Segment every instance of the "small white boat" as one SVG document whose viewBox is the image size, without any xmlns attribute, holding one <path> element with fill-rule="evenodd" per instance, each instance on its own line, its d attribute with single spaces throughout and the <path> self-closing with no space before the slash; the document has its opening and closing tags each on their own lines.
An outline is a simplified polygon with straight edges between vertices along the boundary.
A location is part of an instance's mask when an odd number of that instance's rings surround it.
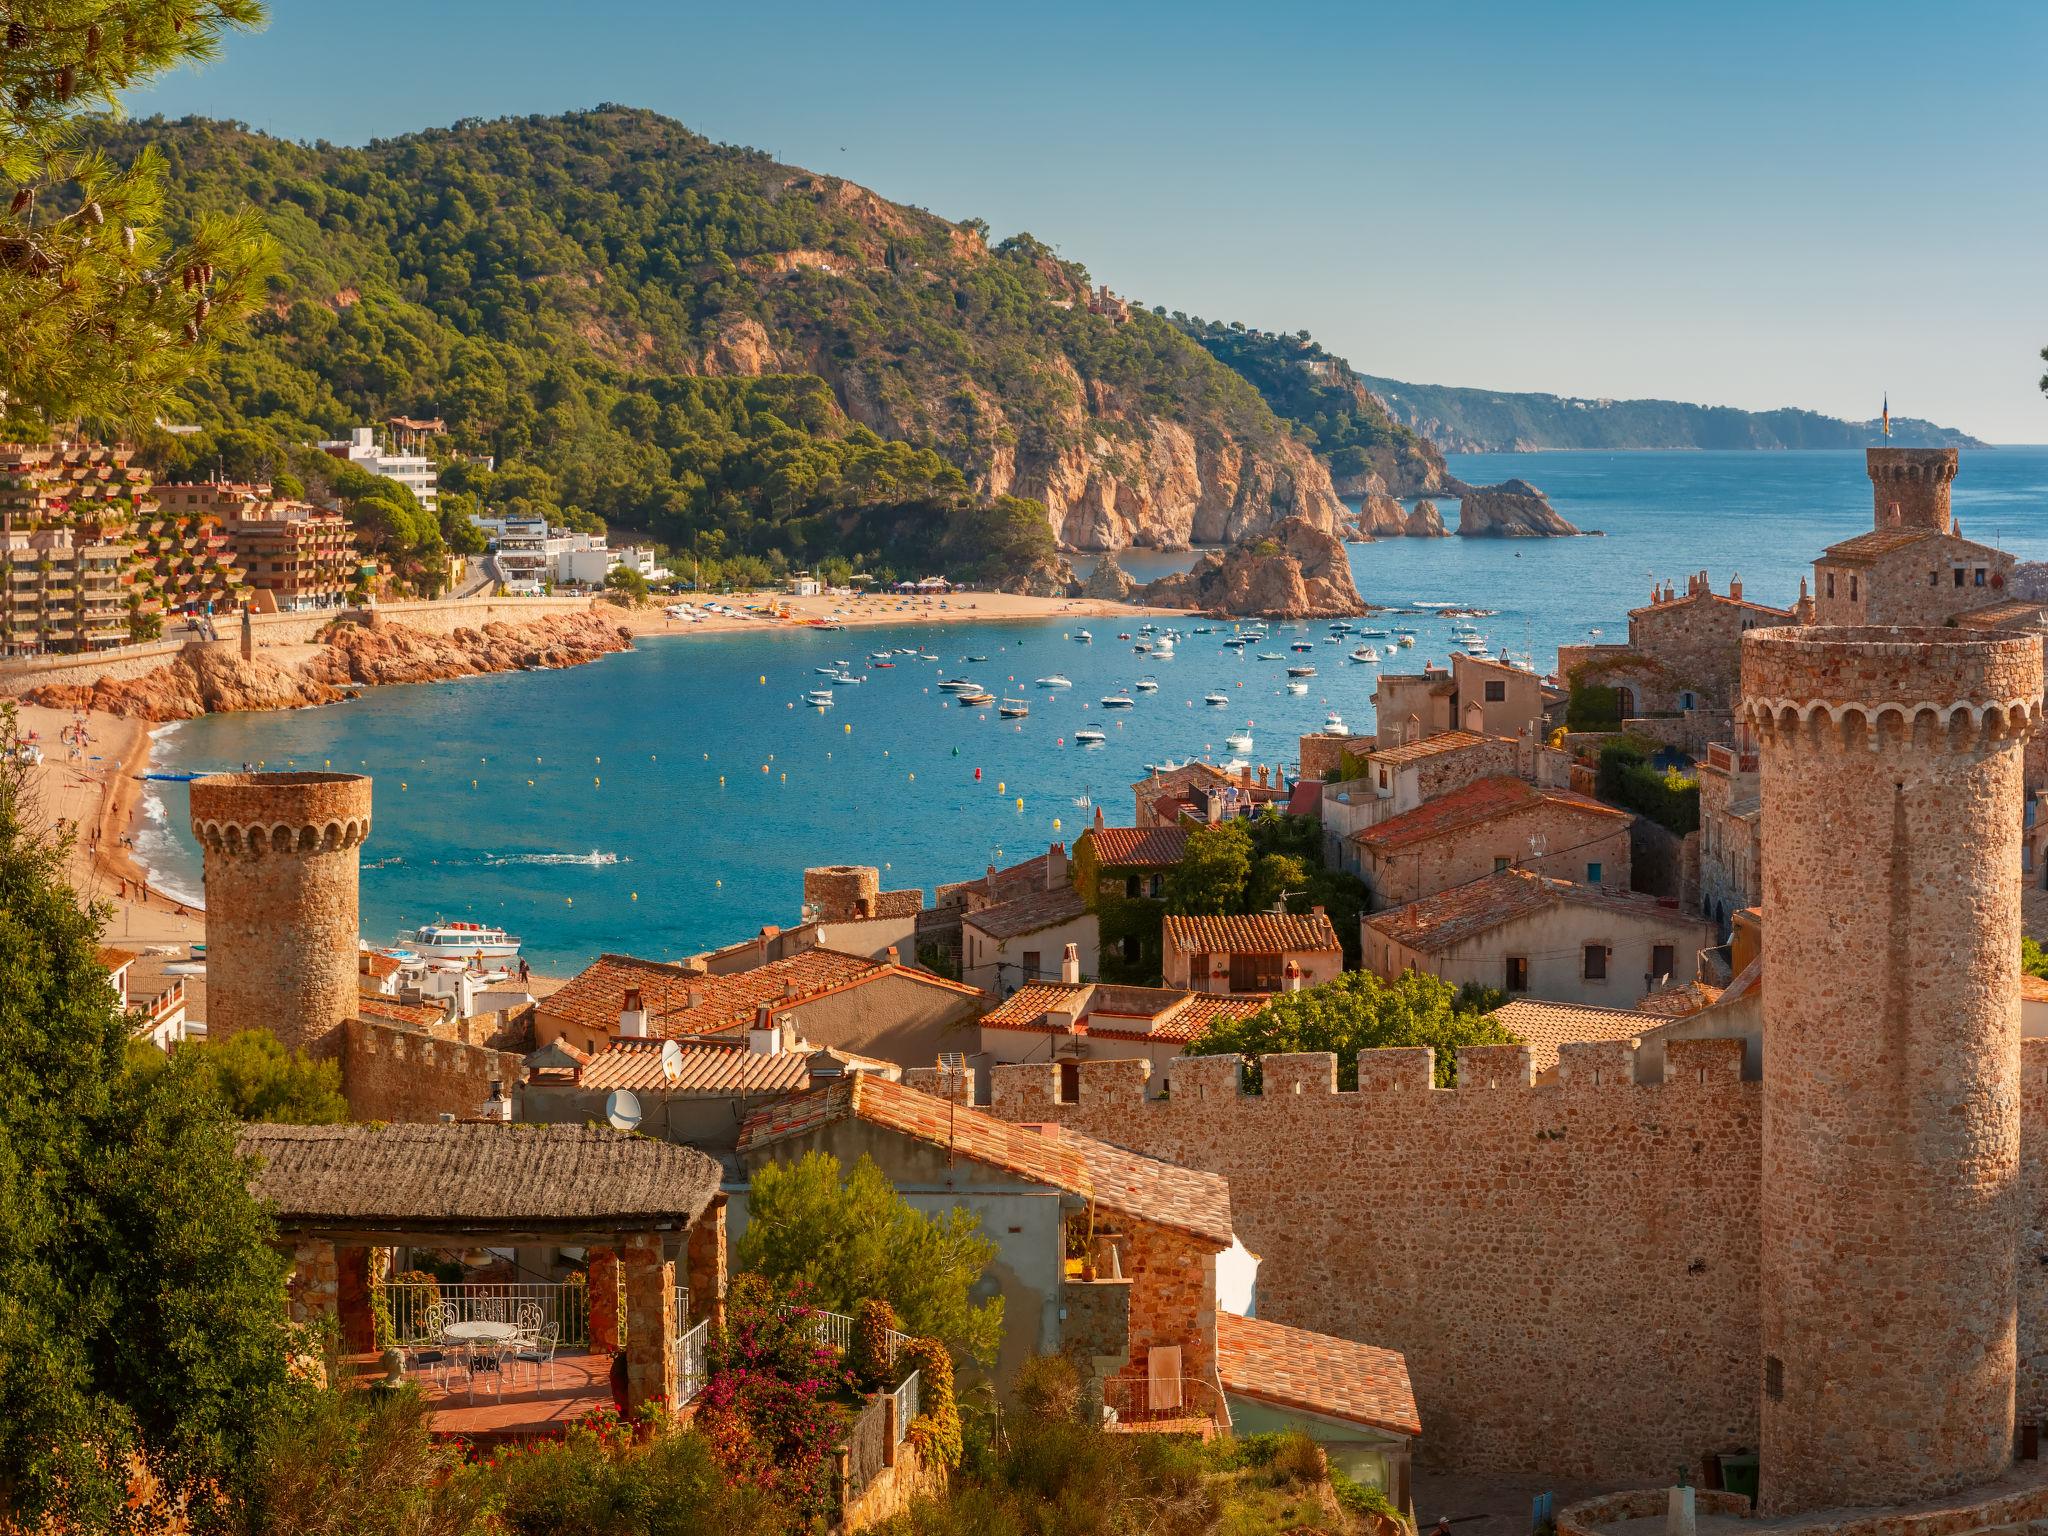
<svg viewBox="0 0 2048 1536">
<path fill-rule="evenodd" d="M 1308 690 L 1308 683 L 1304 680 L 1291 680 L 1285 685 L 1288 693 L 1295 696 L 1305 695 Z"/>
<path fill-rule="evenodd" d="M 1281 661 L 1285 659 L 1284 655 L 1277 653 L 1262 653 L 1257 653 L 1257 659 L 1261 661 Z"/>
<path fill-rule="evenodd" d="M 1143 692 L 1155 692 L 1159 686 L 1158 682 L 1150 677 L 1138 681 L 1133 685 L 1136 691 Z"/>
<path fill-rule="evenodd" d="M 1156 638 L 1153 644 L 1153 654 L 1164 657 L 1170 657 L 1174 654 L 1175 642 L 1170 633 Z"/>
<path fill-rule="evenodd" d="M 1075 733 L 1073 738 L 1076 745 L 1090 746 L 1101 745 L 1106 742 L 1106 733 L 1098 727 L 1085 727 Z"/>
<path fill-rule="evenodd" d="M 1416 644 L 1415 636 L 1411 634 L 1403 634 L 1397 637 L 1397 645 L 1404 648 L 1411 648 Z"/>
<path fill-rule="evenodd" d="M 1297 665 L 1288 667 L 1287 672 L 1290 677 L 1299 678 L 1308 678 L 1316 675 L 1316 668 L 1311 665 Z"/>
<path fill-rule="evenodd" d="M 1166 774 L 1186 766 L 1191 759 L 1177 761 L 1169 758 L 1162 762 L 1145 764 L 1147 774 Z"/>
<path fill-rule="evenodd" d="M 1229 704 L 1229 699 L 1227 695 L 1219 691 L 1206 694 L 1204 701 L 1207 706 L 1220 707 Z"/>
<path fill-rule="evenodd" d="M 1378 662 L 1380 658 L 1377 650 L 1369 645 L 1362 645 L 1350 653 L 1350 660 L 1358 663 L 1369 664 Z"/>
<path fill-rule="evenodd" d="M 1134 644 L 1132 648 L 1134 653 L 1143 654 L 1151 653 L 1152 647 L 1151 642 L 1141 641 Z"/>
<path fill-rule="evenodd" d="M 1253 738 L 1249 730 L 1231 732 L 1225 739 L 1225 745 L 1234 752 L 1250 752 L 1253 747 Z"/>
<path fill-rule="evenodd" d="M 841 669 L 836 665 L 821 666 L 813 669 L 816 674 L 829 677 L 836 675 Z"/>
<path fill-rule="evenodd" d="M 1099 699 L 1100 707 L 1107 709 L 1126 709 L 1134 707 L 1134 701 L 1128 694 L 1113 694 Z"/>
<path fill-rule="evenodd" d="M 1092 642 L 1092 634 L 1088 631 L 1083 629 L 1075 632 L 1073 639 L 1079 643 L 1088 643 Z"/>
<path fill-rule="evenodd" d="M 870 654 L 869 660 L 872 662 L 893 664 L 893 657 L 899 652 L 888 650 Z"/>
<path fill-rule="evenodd" d="M 1291 651 L 1299 653 L 1305 653 L 1314 651 L 1312 643 L 1304 641 L 1294 642 L 1290 647 Z"/>
<path fill-rule="evenodd" d="M 941 681 L 937 686 L 940 690 L 953 692 L 974 691 L 978 689 L 980 685 L 969 679 L 957 677 Z"/>
<path fill-rule="evenodd" d="M 835 687 L 861 684 L 865 682 L 865 677 L 848 673 L 842 672 L 830 677 L 829 681 Z"/>
<path fill-rule="evenodd" d="M 1327 714 L 1323 729 L 1326 734 L 1346 734 L 1346 728 L 1341 716 L 1334 710 Z"/>
<path fill-rule="evenodd" d="M 962 707 L 977 708 L 996 703 L 996 696 L 984 690 L 960 691 L 955 696 Z"/>
<path fill-rule="evenodd" d="M 834 696 L 829 689 L 817 689 L 805 695 L 805 702 L 814 707 L 822 708 L 831 707 L 834 703 Z"/>
<path fill-rule="evenodd" d="M 508 958 L 517 954 L 521 941 L 509 935 L 501 928 L 466 922 L 430 923 L 403 937 L 402 941 L 424 956 L 432 958 Z"/>
<path fill-rule="evenodd" d="M 1061 674 L 1054 674 L 1049 676 L 1036 679 L 1034 684 L 1038 687 L 1047 689 L 1066 688 L 1073 686 L 1071 680 Z"/>
</svg>

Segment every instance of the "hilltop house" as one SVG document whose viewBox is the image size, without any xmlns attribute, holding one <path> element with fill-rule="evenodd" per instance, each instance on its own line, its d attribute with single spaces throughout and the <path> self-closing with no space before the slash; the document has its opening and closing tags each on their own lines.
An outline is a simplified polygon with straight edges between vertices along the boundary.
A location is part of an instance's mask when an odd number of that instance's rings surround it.
<svg viewBox="0 0 2048 1536">
<path fill-rule="evenodd" d="M 1715 937 L 1707 924 L 1680 912 L 1673 901 L 1545 877 L 1523 869 L 1508 869 L 1362 919 L 1363 965 L 1389 981 L 1410 970 L 1438 976 L 1455 985 L 1472 983 L 1552 1001 L 1613 1006 L 1636 999 L 1659 982 L 1686 983 L 1698 976 L 1699 954 Z"/>
<path fill-rule="evenodd" d="M 1224 916 L 1167 916 L 1163 928 L 1164 973 L 1168 986 L 1213 993 L 1264 993 L 1298 989 L 1334 979 L 1344 968 L 1340 941 L 1322 906 L 1305 915 L 1279 912 Z"/>
<path fill-rule="evenodd" d="M 1567 789 L 1539 786 L 1515 777 L 1497 776 L 1480 779 L 1352 835 L 1358 872 L 1370 889 L 1375 908 L 1396 907 L 1499 871 L 1521 867 L 1552 876 L 1625 891 L 1630 885 L 1630 813 Z"/>
</svg>

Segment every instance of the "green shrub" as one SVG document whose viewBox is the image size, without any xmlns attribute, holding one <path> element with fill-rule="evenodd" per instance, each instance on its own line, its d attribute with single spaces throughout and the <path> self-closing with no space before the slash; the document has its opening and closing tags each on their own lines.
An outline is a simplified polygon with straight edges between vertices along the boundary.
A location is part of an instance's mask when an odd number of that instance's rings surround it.
<svg viewBox="0 0 2048 1536">
<path fill-rule="evenodd" d="M 1327 1463 L 1321 1447 L 1306 1434 L 1298 1430 L 1291 1430 L 1280 1435 L 1269 1465 L 1269 1472 L 1277 1483 L 1299 1487 L 1318 1483 L 1324 1479 Z"/>
<path fill-rule="evenodd" d="M 1574 683 L 1571 687 L 1567 706 L 1566 727 L 1570 732 L 1616 730 L 1621 722 L 1618 693 L 1614 687 L 1591 683 Z"/>
<path fill-rule="evenodd" d="M 1636 811 L 1681 837 L 1697 830 L 1700 825 L 1698 779 L 1673 768 L 1660 771 L 1650 764 L 1644 745 L 1631 739 L 1607 744 L 1601 749 L 1596 785 L 1599 798 Z"/>
<path fill-rule="evenodd" d="M 1380 1487 L 1361 1483 L 1353 1479 L 1336 1466 L 1330 1466 L 1328 1473 L 1329 1482 L 1340 1507 L 1350 1514 L 1405 1519 Z"/>
<path fill-rule="evenodd" d="M 1030 1419 L 1042 1421 L 1076 1421 L 1080 1418 L 1081 1386 L 1079 1372 L 1073 1361 L 1064 1355 L 1037 1355 L 1026 1360 L 1020 1369 L 1013 1392 L 1019 1413 Z"/>
</svg>

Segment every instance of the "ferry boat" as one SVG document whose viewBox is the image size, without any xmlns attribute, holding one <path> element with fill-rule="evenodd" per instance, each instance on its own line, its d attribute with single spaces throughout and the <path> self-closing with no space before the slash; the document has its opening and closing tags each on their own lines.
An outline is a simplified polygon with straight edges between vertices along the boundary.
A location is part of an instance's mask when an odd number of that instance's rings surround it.
<svg viewBox="0 0 2048 1536">
<path fill-rule="evenodd" d="M 1311 665 L 1297 665 L 1288 667 L 1287 672 L 1290 677 L 1297 678 L 1308 678 L 1316 675 L 1316 668 Z"/>
<path fill-rule="evenodd" d="M 1229 699 L 1227 695 L 1219 691 L 1206 694 L 1204 701 L 1207 706 L 1220 707 L 1229 704 Z"/>
<path fill-rule="evenodd" d="M 401 942 L 410 945 L 422 956 L 430 958 L 510 958 L 518 953 L 522 941 L 497 927 L 465 922 L 430 923 L 402 937 Z"/>
<path fill-rule="evenodd" d="M 1049 689 L 1073 687 L 1071 680 L 1059 673 L 1035 680 L 1035 685 L 1040 688 Z"/>
<path fill-rule="evenodd" d="M 1096 746 L 1106 743 L 1106 734 L 1102 729 L 1095 727 L 1085 727 L 1075 732 L 1073 739 L 1076 745 Z"/>
<path fill-rule="evenodd" d="M 1002 718 L 1013 719 L 1026 717 L 1029 713 L 1029 706 L 1027 700 L 1006 698 L 1000 701 L 999 713 Z"/>
<path fill-rule="evenodd" d="M 1106 709 L 1128 709 L 1134 707 L 1134 700 L 1126 694 L 1113 694 L 1099 699 L 1100 706 Z"/>
</svg>

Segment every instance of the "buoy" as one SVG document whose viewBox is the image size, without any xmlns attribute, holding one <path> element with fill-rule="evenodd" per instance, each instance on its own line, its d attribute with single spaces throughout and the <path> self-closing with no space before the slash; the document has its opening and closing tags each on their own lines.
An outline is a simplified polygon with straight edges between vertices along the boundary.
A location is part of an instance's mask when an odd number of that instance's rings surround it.
<svg viewBox="0 0 2048 1536">
<path fill-rule="evenodd" d="M 722 879 L 719 879 L 714 882 L 716 888 L 722 888 Z"/>
<path fill-rule="evenodd" d="M 706 752 L 701 756 L 703 756 L 703 760 L 708 761 L 708 752 Z"/>
<path fill-rule="evenodd" d="M 478 781 L 473 778 L 472 781 L 472 789 L 478 788 Z"/>
<path fill-rule="evenodd" d="M 1053 830 L 1057 831 L 1061 830 L 1062 823 L 1060 819 L 1056 817 L 1053 822 Z"/>
<path fill-rule="evenodd" d="M 401 781 L 401 790 L 404 790 L 408 788 L 408 785 L 403 781 Z"/>
<path fill-rule="evenodd" d="M 759 682 L 764 686 L 766 682 L 765 674 L 759 677 Z"/>
<path fill-rule="evenodd" d="M 1016 809 L 1021 812 L 1024 808 L 1024 801 L 1022 797 L 1018 797 L 1015 802 Z"/>
<path fill-rule="evenodd" d="M 786 783 L 788 773 L 784 772 L 780 776 L 780 781 Z"/>
<path fill-rule="evenodd" d="M 975 782 L 980 782 L 982 778 L 982 770 L 978 767 L 974 769 L 973 777 Z"/>
<path fill-rule="evenodd" d="M 630 894 L 630 900 L 637 902 L 637 891 Z"/>
<path fill-rule="evenodd" d="M 601 786 L 601 778 L 595 776 L 593 780 L 594 787 Z"/>
<path fill-rule="evenodd" d="M 908 776 L 910 782 L 914 782 L 915 778 L 915 773 L 911 772 Z"/>
<path fill-rule="evenodd" d="M 719 783 L 722 788 L 726 783 L 726 779 L 724 775 L 719 775 Z"/>
<path fill-rule="evenodd" d="M 565 897 L 565 905 L 573 905 L 573 897 Z"/>
<path fill-rule="evenodd" d="M 1006 786 L 1002 782 L 998 782 L 998 793 L 1001 794 L 1006 793 Z"/>
<path fill-rule="evenodd" d="M 530 778 L 526 781 L 529 787 L 533 787 L 535 782 L 533 779 Z"/>
<path fill-rule="evenodd" d="M 765 776 L 770 771 L 769 764 L 763 763 L 761 770 Z"/>
<path fill-rule="evenodd" d="M 844 732 L 850 735 L 852 728 L 850 722 L 844 725 Z"/>
</svg>

